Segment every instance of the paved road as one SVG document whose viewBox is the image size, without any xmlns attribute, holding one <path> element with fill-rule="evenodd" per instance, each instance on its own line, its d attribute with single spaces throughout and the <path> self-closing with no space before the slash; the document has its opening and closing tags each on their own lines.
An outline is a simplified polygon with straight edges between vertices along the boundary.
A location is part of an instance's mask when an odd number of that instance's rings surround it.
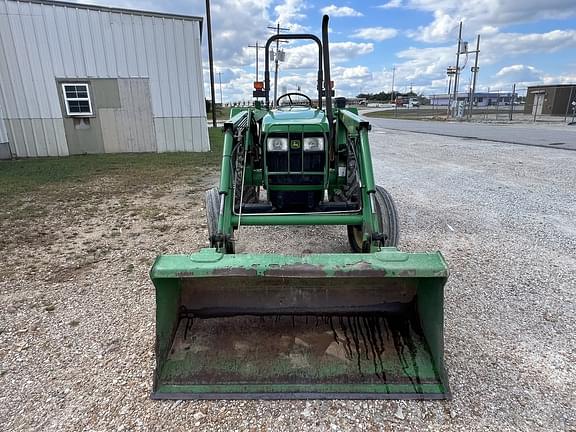
<svg viewBox="0 0 576 432">
<path fill-rule="evenodd" d="M 576 126 L 554 126 L 526 124 L 510 125 L 497 125 L 470 123 L 465 123 L 407 120 L 368 118 L 376 133 L 380 129 L 386 129 L 408 131 L 420 133 L 458 137 L 498 142 L 555 148 L 570 150 L 576 150 Z"/>
</svg>

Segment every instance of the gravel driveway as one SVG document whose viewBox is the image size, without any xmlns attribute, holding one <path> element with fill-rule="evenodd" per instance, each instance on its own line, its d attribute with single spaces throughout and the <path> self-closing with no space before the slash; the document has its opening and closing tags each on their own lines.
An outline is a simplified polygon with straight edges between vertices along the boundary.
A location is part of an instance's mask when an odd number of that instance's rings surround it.
<svg viewBox="0 0 576 432">
<path fill-rule="evenodd" d="M 126 190 L 113 177 L 85 185 L 62 185 L 63 192 L 74 192 L 75 199 L 46 200 L 49 190 L 31 194 L 21 206 L 43 203 L 43 210 L 30 225 L 9 215 L 1 221 L 0 263 L 0 430 L 59 430 L 306 431 L 471 430 L 576 431 L 576 346 L 573 326 L 576 322 L 576 153 L 572 152 L 375 129 L 371 136 L 377 180 L 394 195 L 402 222 L 401 250 L 441 250 L 452 268 L 446 291 L 446 359 L 453 395 L 453 401 L 269 401 L 161 402 L 149 400 L 154 362 L 154 292 L 146 274 L 157 252 L 182 253 L 206 245 L 203 192 L 216 178 L 207 174 L 194 185 L 186 178 L 137 190 Z M 293 253 L 305 251 L 347 251 L 345 230 L 340 227 L 291 228 L 276 231 L 271 228 L 241 228 L 239 249 Z"/>
</svg>

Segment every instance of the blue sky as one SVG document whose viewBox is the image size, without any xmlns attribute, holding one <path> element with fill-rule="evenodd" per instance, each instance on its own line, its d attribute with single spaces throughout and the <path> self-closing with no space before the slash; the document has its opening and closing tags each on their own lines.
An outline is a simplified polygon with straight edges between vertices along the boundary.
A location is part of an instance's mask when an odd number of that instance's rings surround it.
<svg viewBox="0 0 576 432">
<path fill-rule="evenodd" d="M 395 67 L 395 90 L 406 91 L 412 86 L 415 92 L 429 95 L 447 91 L 446 68 L 455 64 L 458 23 L 463 20 L 463 37 L 473 48 L 477 34 L 481 34 L 478 89 L 510 91 L 513 82 L 520 88 L 535 84 L 576 83 L 576 0 L 392 0 L 354 2 L 350 1 L 284 0 L 211 0 L 216 70 L 222 72 L 222 89 L 224 102 L 250 99 L 255 72 L 255 50 L 247 47 L 257 41 L 263 45 L 270 33 L 266 26 L 278 23 L 294 32 L 310 32 L 319 35 L 323 12 L 330 15 L 332 71 L 338 95 L 353 96 L 359 93 L 390 91 Z M 316 55 L 312 44 L 292 42 L 284 45 L 286 60 L 280 67 L 280 90 L 294 91 L 299 87 L 310 94 L 314 92 Z M 96 4 L 205 16 L 204 0 L 94 0 Z M 473 55 L 460 57 L 465 65 L 461 77 L 461 91 L 465 91 L 469 84 Z M 208 96 L 208 67 L 205 61 L 205 81 Z M 203 55 L 207 58 L 206 37 L 204 37 Z M 219 96 L 217 75 L 217 101 Z"/>
</svg>

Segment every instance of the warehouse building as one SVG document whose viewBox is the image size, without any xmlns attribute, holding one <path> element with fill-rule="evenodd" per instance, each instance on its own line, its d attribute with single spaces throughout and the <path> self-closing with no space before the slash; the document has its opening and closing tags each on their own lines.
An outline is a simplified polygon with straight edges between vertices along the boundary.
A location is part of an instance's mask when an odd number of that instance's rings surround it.
<svg viewBox="0 0 576 432">
<path fill-rule="evenodd" d="M 92 153 L 199 151 L 209 150 L 202 70 L 201 43 L 202 18 L 197 17 L 113 8 L 45 0 L 0 0 L 0 158 L 55 156 Z"/>
<path fill-rule="evenodd" d="M 512 95 L 512 93 L 486 92 L 475 92 L 473 100 L 475 106 L 482 107 L 501 105 L 508 105 L 517 98 L 517 94 Z M 436 95 L 429 96 L 431 106 L 448 106 L 453 100 L 453 94 L 440 94 Z M 470 97 L 470 93 L 458 92 L 457 97 L 458 101 L 462 101 L 468 104 Z"/>
<path fill-rule="evenodd" d="M 576 100 L 576 85 L 566 84 L 568 85 L 545 85 L 528 87 L 525 106 L 524 107 L 524 113 L 536 115 L 561 115 L 563 116 L 572 112 L 571 102 Z"/>
</svg>

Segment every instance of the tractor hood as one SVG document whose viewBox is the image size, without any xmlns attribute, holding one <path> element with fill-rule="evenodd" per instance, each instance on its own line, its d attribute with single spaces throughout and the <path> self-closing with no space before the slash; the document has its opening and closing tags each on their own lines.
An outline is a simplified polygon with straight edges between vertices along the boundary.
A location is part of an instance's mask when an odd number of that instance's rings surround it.
<svg viewBox="0 0 576 432">
<path fill-rule="evenodd" d="M 328 130 L 328 122 L 324 111 L 315 109 L 295 107 L 297 108 L 274 110 L 271 111 L 263 117 L 262 124 L 264 132 L 266 133 L 270 132 L 272 127 L 276 130 L 278 126 L 304 126 L 308 131 L 313 130 L 327 132 Z"/>
</svg>

